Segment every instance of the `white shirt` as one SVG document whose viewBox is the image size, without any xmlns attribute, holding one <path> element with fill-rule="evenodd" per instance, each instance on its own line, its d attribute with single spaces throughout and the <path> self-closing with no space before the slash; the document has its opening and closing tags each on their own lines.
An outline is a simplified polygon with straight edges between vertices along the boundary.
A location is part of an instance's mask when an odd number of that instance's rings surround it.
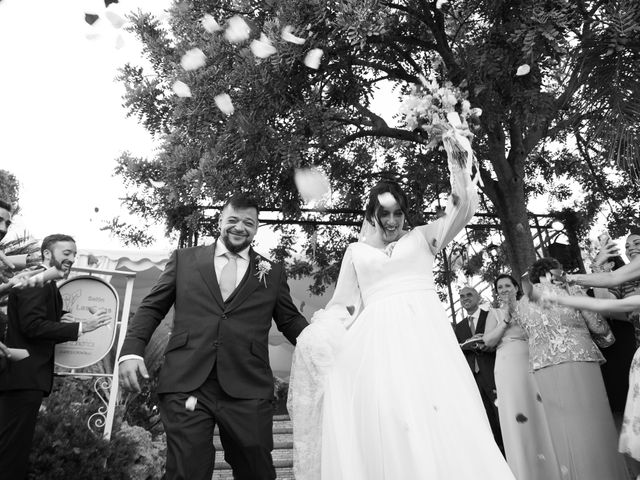
<svg viewBox="0 0 640 480">
<path fill-rule="evenodd" d="M 481 310 L 486 310 L 478 307 L 473 314 L 468 314 L 466 318 L 471 322 L 473 322 L 472 328 L 475 333 L 478 323 L 479 317 Z M 486 309 L 488 313 L 487 320 L 493 315 L 498 316 L 494 308 Z M 498 322 L 500 318 L 495 318 L 496 322 Z"/>
<path fill-rule="evenodd" d="M 214 266 L 216 278 L 219 281 L 222 270 L 229 260 L 225 255 L 229 251 L 222 241 L 217 241 L 215 245 L 214 258 Z M 235 286 L 237 287 L 244 277 L 249 266 L 250 259 L 249 252 L 250 247 L 248 247 L 235 254 L 238 256 L 237 261 L 236 282 Z"/>
</svg>

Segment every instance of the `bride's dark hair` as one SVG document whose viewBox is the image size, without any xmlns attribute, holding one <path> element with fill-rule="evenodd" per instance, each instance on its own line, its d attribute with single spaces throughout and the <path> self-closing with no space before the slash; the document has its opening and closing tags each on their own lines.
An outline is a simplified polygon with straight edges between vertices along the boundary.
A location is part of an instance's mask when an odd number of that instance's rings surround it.
<svg viewBox="0 0 640 480">
<path fill-rule="evenodd" d="M 408 205 L 408 200 L 406 195 L 402 190 L 400 186 L 397 182 L 388 180 L 380 180 L 369 192 L 367 204 L 365 208 L 365 218 L 369 223 L 374 224 L 374 217 L 380 224 L 380 214 L 381 206 L 378 199 L 378 196 L 385 193 L 390 193 L 398 203 L 405 217 L 405 223 L 409 224 Z"/>
</svg>

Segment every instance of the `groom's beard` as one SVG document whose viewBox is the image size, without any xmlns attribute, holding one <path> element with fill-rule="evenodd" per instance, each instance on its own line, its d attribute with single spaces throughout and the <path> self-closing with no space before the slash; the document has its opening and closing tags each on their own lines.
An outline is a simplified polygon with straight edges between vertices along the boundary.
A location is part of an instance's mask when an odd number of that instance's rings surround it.
<svg viewBox="0 0 640 480">
<path fill-rule="evenodd" d="M 228 251 L 232 253 L 238 253 L 246 248 L 251 245 L 251 240 L 247 237 L 243 242 L 239 244 L 235 244 L 230 241 L 228 231 L 221 232 L 221 239 Z"/>
</svg>

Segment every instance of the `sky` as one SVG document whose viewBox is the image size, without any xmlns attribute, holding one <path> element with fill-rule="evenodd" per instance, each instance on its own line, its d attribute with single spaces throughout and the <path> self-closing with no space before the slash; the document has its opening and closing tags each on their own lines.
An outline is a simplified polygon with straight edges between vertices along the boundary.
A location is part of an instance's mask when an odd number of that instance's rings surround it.
<svg viewBox="0 0 640 480">
<path fill-rule="evenodd" d="M 127 118 L 122 103 L 123 86 L 114 80 L 119 67 L 140 57 L 139 45 L 131 35 L 114 27 L 105 18 L 92 27 L 84 21 L 85 12 L 94 12 L 104 17 L 104 3 L 100 0 L 66 0 L 62 2 L 47 0 L 1 0 L 0 5 L 0 65 L 4 66 L 0 80 L 0 168 L 12 172 L 20 182 L 20 214 L 14 218 L 13 235 L 27 231 L 39 239 L 51 233 L 67 233 L 75 236 L 79 248 L 87 247 L 109 249 L 123 247 L 121 241 L 100 230 L 105 221 L 125 212 L 119 200 L 125 192 L 120 180 L 114 177 L 115 159 L 125 150 L 140 156 L 152 157 L 157 143 L 134 118 Z M 122 0 L 120 10 L 144 10 L 161 14 L 170 2 L 166 0 Z M 159 241 L 151 248 L 164 249 L 170 246 L 170 241 L 162 237 L 163 228 L 159 226 L 156 233 Z M 122 35 L 121 48 L 117 48 L 118 34 Z M 99 37 L 89 39 L 86 34 L 99 33 Z"/>
</svg>

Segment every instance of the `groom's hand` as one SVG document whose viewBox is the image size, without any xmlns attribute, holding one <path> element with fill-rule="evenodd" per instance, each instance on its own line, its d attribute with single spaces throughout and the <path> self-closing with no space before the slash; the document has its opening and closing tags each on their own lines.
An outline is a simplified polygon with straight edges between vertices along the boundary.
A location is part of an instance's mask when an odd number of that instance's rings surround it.
<svg viewBox="0 0 640 480">
<path fill-rule="evenodd" d="M 120 383 L 123 389 L 128 392 L 132 392 L 141 393 L 141 388 L 138 379 L 138 375 L 142 376 L 144 379 L 148 379 L 149 377 L 146 367 L 142 359 L 128 359 L 120 362 L 119 373 L 119 377 Z"/>
</svg>

